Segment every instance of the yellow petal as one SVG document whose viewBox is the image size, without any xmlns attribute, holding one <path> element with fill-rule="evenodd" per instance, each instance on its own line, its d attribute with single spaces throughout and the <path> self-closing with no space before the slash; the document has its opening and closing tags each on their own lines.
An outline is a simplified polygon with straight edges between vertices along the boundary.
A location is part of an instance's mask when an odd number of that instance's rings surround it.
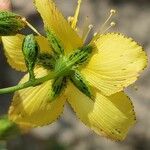
<svg viewBox="0 0 150 150">
<path fill-rule="evenodd" d="M 11 67 L 19 71 L 26 71 L 26 67 L 22 51 L 22 44 L 24 37 L 24 35 L 18 34 L 14 36 L 2 36 L 1 38 L 2 40 L 5 53 L 5 54 L 7 58 L 8 63 L 12 66 Z M 42 36 L 37 36 L 36 38 L 41 50 L 41 52 L 50 52 L 51 49 L 47 40 L 47 39 Z"/>
<path fill-rule="evenodd" d="M 78 4 L 75 12 L 71 26 L 73 29 L 76 29 L 76 27 L 78 20 L 80 9 L 82 1 L 83 0 L 78 0 Z"/>
<path fill-rule="evenodd" d="M 40 48 L 40 52 L 43 53 L 51 53 L 52 50 L 50 45 L 47 39 L 43 36 L 37 36 L 35 37 L 38 43 Z"/>
<path fill-rule="evenodd" d="M 56 7 L 53 1 L 54 0 L 34 0 L 35 4 L 35 5 L 41 16 L 43 20 L 45 27 L 53 31 L 62 43 L 66 52 L 70 52 L 72 50 L 82 46 L 82 44 L 83 44 L 81 39 L 77 34 L 71 27 L 67 21 L 68 20 L 65 20 L 63 16 Z"/>
<path fill-rule="evenodd" d="M 120 34 L 110 33 L 105 35 L 101 35 L 91 44 L 95 44 L 95 53 L 85 68 L 83 68 L 82 72 L 91 85 L 95 87 L 101 91 L 106 95 L 110 95 L 123 90 L 124 87 L 126 87 L 136 81 L 139 74 L 146 66 L 147 64 L 147 57 L 141 46 L 140 46 L 130 38 L 127 38 Z"/>
<path fill-rule="evenodd" d="M 102 135 L 114 140 L 123 140 L 126 136 L 129 129 L 135 122 L 135 114 L 133 109 L 134 109 L 132 104 L 128 97 L 122 92 L 120 92 L 111 96 L 107 97 L 102 95 L 102 94 L 97 91 L 95 91 L 95 101 L 93 101 L 83 94 L 76 88 L 73 85 L 69 84 L 67 93 L 68 101 L 69 102 L 76 113 L 76 114 L 83 123 L 89 127 L 98 134 Z"/>
<path fill-rule="evenodd" d="M 16 92 L 13 98 L 13 101 L 9 109 L 9 118 L 13 121 L 22 126 L 32 127 L 41 126 L 52 123 L 54 121 L 57 119 L 63 110 L 63 108 L 65 101 L 65 97 L 62 95 L 52 102 L 48 102 L 50 101 L 51 87 L 51 81 L 48 81 L 36 87 L 30 87 L 26 89 L 21 90 Z M 42 77 L 46 75 L 47 75 L 48 71 L 41 68 L 39 68 L 35 70 L 36 77 Z M 25 75 L 23 79 L 22 79 L 20 83 L 23 83 L 27 81 L 28 79 L 28 75 Z"/>
</svg>

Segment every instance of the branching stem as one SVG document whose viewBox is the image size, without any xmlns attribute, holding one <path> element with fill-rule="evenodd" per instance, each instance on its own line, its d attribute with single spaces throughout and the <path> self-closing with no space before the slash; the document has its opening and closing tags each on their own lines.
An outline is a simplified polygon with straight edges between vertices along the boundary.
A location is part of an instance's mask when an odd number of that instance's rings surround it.
<svg viewBox="0 0 150 150">
<path fill-rule="evenodd" d="M 44 82 L 49 80 L 55 78 L 56 74 L 52 72 L 53 73 L 50 73 L 47 75 L 41 78 L 38 78 L 34 80 L 30 80 L 22 84 L 18 84 L 18 85 L 6 88 L 0 89 L 0 94 L 5 94 L 14 92 L 25 88 L 36 86 L 40 84 L 44 83 Z"/>
<path fill-rule="evenodd" d="M 69 55 L 71 56 L 65 59 L 62 59 L 60 58 L 61 61 L 58 60 L 56 65 L 54 71 L 49 73 L 49 74 L 45 76 L 40 78 L 36 78 L 28 81 L 22 84 L 18 84 L 18 85 L 6 88 L 0 89 L 0 94 L 5 94 L 10 93 L 23 89 L 30 87 L 33 87 L 41 84 L 47 81 L 53 79 L 57 79 L 55 78 L 63 76 L 68 75 L 68 74 L 71 70 L 71 68 L 76 64 L 80 63 L 80 60 L 82 63 L 83 59 L 85 61 L 87 57 L 91 52 L 92 48 L 91 46 L 87 46 L 81 49 L 81 50 L 76 52 L 76 50 L 73 55 Z"/>
</svg>

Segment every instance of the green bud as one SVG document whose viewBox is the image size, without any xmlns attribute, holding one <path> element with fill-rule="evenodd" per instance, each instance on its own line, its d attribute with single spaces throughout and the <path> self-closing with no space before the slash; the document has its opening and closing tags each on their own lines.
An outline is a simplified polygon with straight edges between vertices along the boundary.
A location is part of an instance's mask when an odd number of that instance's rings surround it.
<svg viewBox="0 0 150 150">
<path fill-rule="evenodd" d="M 75 50 L 74 53 L 69 56 L 69 61 L 73 63 L 74 65 L 83 64 L 85 61 L 86 63 L 86 61 L 90 56 L 90 55 L 92 52 L 92 46 L 88 46 L 90 45 L 83 47 L 80 49 Z"/>
<path fill-rule="evenodd" d="M 64 77 L 59 77 L 53 81 L 51 93 L 49 94 L 51 94 L 50 97 L 50 101 L 52 101 L 56 99 L 61 93 L 65 87 L 66 85 L 66 78 Z"/>
<path fill-rule="evenodd" d="M 52 31 L 48 30 L 46 30 L 46 32 L 48 40 L 49 41 L 51 46 L 52 46 L 54 54 L 56 54 L 59 58 L 59 55 L 64 54 L 64 50 L 63 46 L 62 46 L 60 41 Z"/>
<path fill-rule="evenodd" d="M 14 13 L 7 11 L 0 11 L 0 36 L 4 36 L 17 34 L 19 31 L 20 30 L 26 26 L 26 24 L 22 19 L 22 17 Z"/>
<path fill-rule="evenodd" d="M 87 82 L 81 75 L 77 70 L 73 70 L 71 74 L 70 75 L 70 79 L 75 86 L 84 94 L 90 98 L 92 99 L 92 95 L 89 87 Z"/>
<path fill-rule="evenodd" d="M 13 137 L 19 135 L 20 132 L 18 126 L 14 123 L 10 121 L 7 117 L 8 116 L 4 116 L 0 118 L 0 140 L 5 140 Z"/>
<path fill-rule="evenodd" d="M 35 78 L 34 74 L 34 70 L 33 72 L 36 63 L 39 51 L 39 46 L 33 34 L 29 34 L 31 35 L 27 35 L 24 40 L 23 43 L 22 49 L 26 64 L 27 67 L 29 72 L 30 78 L 30 79 L 34 79 Z"/>
</svg>

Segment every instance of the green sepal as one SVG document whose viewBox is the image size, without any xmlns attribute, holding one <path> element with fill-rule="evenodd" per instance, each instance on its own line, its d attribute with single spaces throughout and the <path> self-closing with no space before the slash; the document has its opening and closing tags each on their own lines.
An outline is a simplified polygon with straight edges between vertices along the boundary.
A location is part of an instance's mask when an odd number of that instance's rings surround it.
<svg viewBox="0 0 150 150">
<path fill-rule="evenodd" d="M 25 59 L 26 65 L 28 69 L 30 77 L 30 79 L 34 79 L 35 78 L 34 74 L 34 70 L 33 72 L 36 63 L 39 51 L 39 46 L 33 34 L 29 34 L 31 35 L 27 35 L 24 39 L 22 49 L 23 54 Z"/>
<path fill-rule="evenodd" d="M 59 60 L 58 58 L 55 64 L 54 72 L 59 75 L 57 77 L 63 76 L 67 76 L 70 72 L 71 69 L 73 65 L 70 65 L 68 61 L 66 60 L 68 60 L 67 57 L 63 56 L 60 56 Z"/>
<path fill-rule="evenodd" d="M 74 53 L 68 56 L 65 56 L 61 55 L 57 61 L 56 61 L 54 70 L 58 76 L 68 76 L 70 74 L 71 70 L 72 69 L 76 68 L 77 65 L 82 65 L 85 61 L 86 63 L 87 59 L 92 55 L 90 55 L 92 52 L 92 47 L 90 46 L 86 46 L 80 49 L 74 50 L 76 51 L 72 52 Z"/>
<path fill-rule="evenodd" d="M 64 49 L 60 41 L 53 32 L 47 29 L 45 30 L 46 32 L 47 38 L 49 42 L 53 49 L 54 54 L 57 55 L 58 58 L 59 56 L 60 55 L 64 54 Z"/>
<path fill-rule="evenodd" d="M 74 63 L 74 65 L 82 64 L 87 61 L 87 59 L 92 55 L 90 55 L 92 52 L 92 48 L 93 50 L 92 46 L 88 45 L 86 46 L 85 46 L 79 49 L 75 50 L 73 54 L 70 55 L 68 60 L 73 63 Z"/>
<path fill-rule="evenodd" d="M 7 140 L 16 136 L 20 134 L 20 130 L 18 126 L 14 123 L 10 121 L 6 115 L 1 117 L 0 118 L 0 140 Z"/>
<path fill-rule="evenodd" d="M 55 78 L 52 84 L 52 87 L 50 95 L 50 102 L 54 101 L 61 93 L 64 89 L 66 85 L 66 77 L 58 77 L 56 80 Z"/>
<path fill-rule="evenodd" d="M 0 36 L 5 36 L 17 34 L 19 31 L 19 30 L 23 29 L 26 25 L 26 24 L 22 19 L 22 17 L 14 13 L 7 11 L 0 11 Z"/>
<path fill-rule="evenodd" d="M 75 70 L 72 70 L 72 72 L 69 77 L 70 77 L 70 79 L 72 82 L 80 91 L 91 99 L 93 98 L 91 97 L 93 97 L 91 92 L 90 89 L 90 88 L 85 78 L 81 75 L 79 71 Z"/>
<path fill-rule="evenodd" d="M 45 69 L 52 70 L 53 70 L 55 65 L 56 61 L 52 55 L 47 53 L 41 53 L 40 55 L 39 53 L 37 60 L 37 64 L 45 68 Z"/>
</svg>

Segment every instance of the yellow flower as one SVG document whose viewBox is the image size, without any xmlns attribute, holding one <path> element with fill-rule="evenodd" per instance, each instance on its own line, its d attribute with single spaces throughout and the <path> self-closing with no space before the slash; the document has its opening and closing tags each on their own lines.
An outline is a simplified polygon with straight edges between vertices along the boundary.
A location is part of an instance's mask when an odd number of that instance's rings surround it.
<svg viewBox="0 0 150 150">
<path fill-rule="evenodd" d="M 63 91 L 54 101 L 50 102 L 50 92 L 52 88 L 52 80 L 47 81 L 42 84 L 35 87 L 30 87 L 16 92 L 9 110 L 9 118 L 13 121 L 21 125 L 33 127 L 41 126 L 49 124 L 56 120 L 60 115 L 63 110 L 63 106 L 67 100 L 82 122 L 98 134 L 103 135 L 111 139 L 118 140 L 123 140 L 125 137 L 130 127 L 135 123 L 136 119 L 134 109 L 132 103 L 123 91 L 124 88 L 136 81 L 139 74 L 146 66 L 147 62 L 147 57 L 141 46 L 140 46 L 130 38 L 128 38 L 118 33 L 109 33 L 105 34 L 96 35 L 90 43 L 93 47 L 94 53 L 88 61 L 86 65 L 80 67 L 80 73 L 83 75 L 91 89 L 94 99 L 92 100 L 73 85 L 71 81 L 68 81 L 67 86 Z M 82 38 L 76 33 L 76 28 L 81 0 L 78 1 L 78 6 L 75 15 L 68 24 L 68 22 L 59 11 L 52 0 L 34 0 L 35 5 L 40 14 L 44 22 L 44 27 L 49 30 L 54 32 L 56 36 L 61 42 L 64 48 L 65 54 L 66 55 L 73 53 L 75 49 L 82 47 L 84 43 Z M 26 71 L 26 67 L 21 49 L 24 35 L 18 34 L 19 35 L 2 37 L 4 47 L 8 62 L 15 69 L 22 71 Z M 47 40 L 44 36 L 37 36 L 36 38 L 40 46 L 41 54 L 42 52 L 51 53 L 52 49 Z M 46 75 L 51 71 L 40 66 L 36 66 L 34 71 L 37 78 Z M 28 81 L 28 75 L 25 75 L 20 83 Z"/>
</svg>

